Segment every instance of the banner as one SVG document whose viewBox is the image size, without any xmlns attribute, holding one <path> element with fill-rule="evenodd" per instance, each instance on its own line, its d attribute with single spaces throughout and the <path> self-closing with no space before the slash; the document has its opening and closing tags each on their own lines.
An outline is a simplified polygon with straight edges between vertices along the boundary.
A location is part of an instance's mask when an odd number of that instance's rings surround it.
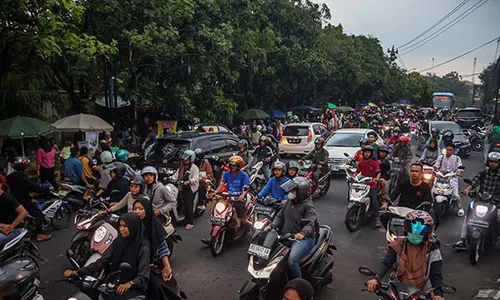
<svg viewBox="0 0 500 300">
<path fill-rule="evenodd" d="M 158 127 L 158 136 L 163 136 L 165 130 L 165 128 L 168 132 L 173 133 L 177 132 L 177 121 L 171 120 L 167 120 L 169 121 L 157 121 Z"/>
<path fill-rule="evenodd" d="M 91 153 L 95 152 L 97 150 L 99 141 L 99 133 L 97 132 L 86 132 L 85 135 L 85 139 L 88 144 L 87 148 L 88 147 Z"/>
</svg>

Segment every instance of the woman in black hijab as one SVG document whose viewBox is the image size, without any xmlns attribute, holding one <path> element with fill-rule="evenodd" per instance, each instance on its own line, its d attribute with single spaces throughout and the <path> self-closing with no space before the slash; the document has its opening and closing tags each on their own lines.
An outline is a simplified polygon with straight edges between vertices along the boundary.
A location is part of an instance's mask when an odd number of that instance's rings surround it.
<svg viewBox="0 0 500 300">
<path fill-rule="evenodd" d="M 179 294 L 177 285 L 174 279 L 172 279 L 172 269 L 169 261 L 170 251 L 165 240 L 166 233 L 163 227 L 153 213 L 153 209 L 150 201 L 145 198 L 138 198 L 133 205 L 133 212 L 141 219 L 146 230 L 150 245 L 150 260 L 151 271 L 148 292 L 148 299 L 178 299 Z"/>
<path fill-rule="evenodd" d="M 120 274 L 120 283 L 117 289 L 117 294 L 105 297 L 110 300 L 121 299 L 134 300 L 145 299 L 146 290 L 148 286 L 149 276 L 149 266 L 150 256 L 149 245 L 145 236 L 146 235 L 144 227 L 139 217 L 132 213 L 127 213 L 121 216 L 119 223 L 119 230 L 120 236 L 114 240 L 111 246 L 105 251 L 100 259 L 86 267 L 84 267 L 77 271 L 67 270 L 63 273 L 65 277 L 70 277 L 77 274 L 82 275 L 89 275 L 100 271 L 105 268 L 108 274 L 117 271 L 121 262 L 126 262 L 130 264 L 131 268 L 130 272 Z M 101 295 L 99 299 L 105 299 Z"/>
</svg>

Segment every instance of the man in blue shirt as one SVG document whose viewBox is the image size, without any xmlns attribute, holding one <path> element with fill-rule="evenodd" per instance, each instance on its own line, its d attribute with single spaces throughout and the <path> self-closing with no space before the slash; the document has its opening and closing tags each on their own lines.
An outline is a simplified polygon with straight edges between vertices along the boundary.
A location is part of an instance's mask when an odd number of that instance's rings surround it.
<svg viewBox="0 0 500 300">
<path fill-rule="evenodd" d="M 92 188 L 93 186 L 89 184 L 84 174 L 83 166 L 81 162 L 77 157 L 78 149 L 74 148 L 71 148 L 71 154 L 70 158 L 65 161 L 63 166 L 64 180 L 72 182 L 76 184 L 84 184 L 88 188 Z"/>
<path fill-rule="evenodd" d="M 289 178 L 285 176 L 286 172 L 286 165 L 281 161 L 276 161 L 273 166 L 273 170 L 274 176 L 267 183 L 257 196 L 259 198 L 263 198 L 271 194 L 273 198 L 281 201 L 283 206 L 288 199 L 288 195 L 281 187 L 282 184 L 289 180 Z"/>
</svg>

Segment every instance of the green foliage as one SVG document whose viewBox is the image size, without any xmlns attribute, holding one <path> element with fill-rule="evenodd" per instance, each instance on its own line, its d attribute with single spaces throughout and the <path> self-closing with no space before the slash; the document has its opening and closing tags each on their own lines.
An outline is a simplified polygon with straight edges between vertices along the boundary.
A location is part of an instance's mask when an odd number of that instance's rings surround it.
<svg viewBox="0 0 500 300">
<path fill-rule="evenodd" d="M 496 98 L 498 90 L 497 91 L 498 85 L 498 80 L 500 64 L 500 58 L 497 63 L 493 63 L 488 66 L 483 70 L 479 76 L 482 86 L 482 100 L 485 104 L 489 104 L 494 103 L 494 99 Z"/>
</svg>

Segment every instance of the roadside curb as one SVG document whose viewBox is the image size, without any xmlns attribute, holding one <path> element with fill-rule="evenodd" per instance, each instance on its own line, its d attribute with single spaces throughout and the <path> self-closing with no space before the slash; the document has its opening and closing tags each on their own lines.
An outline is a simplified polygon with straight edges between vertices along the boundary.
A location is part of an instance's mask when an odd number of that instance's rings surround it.
<svg viewBox="0 0 500 300">
<path fill-rule="evenodd" d="M 492 282 L 485 287 L 478 290 L 476 294 L 470 299 L 485 300 L 500 300 L 500 279 L 498 279 L 494 282 Z"/>
</svg>

